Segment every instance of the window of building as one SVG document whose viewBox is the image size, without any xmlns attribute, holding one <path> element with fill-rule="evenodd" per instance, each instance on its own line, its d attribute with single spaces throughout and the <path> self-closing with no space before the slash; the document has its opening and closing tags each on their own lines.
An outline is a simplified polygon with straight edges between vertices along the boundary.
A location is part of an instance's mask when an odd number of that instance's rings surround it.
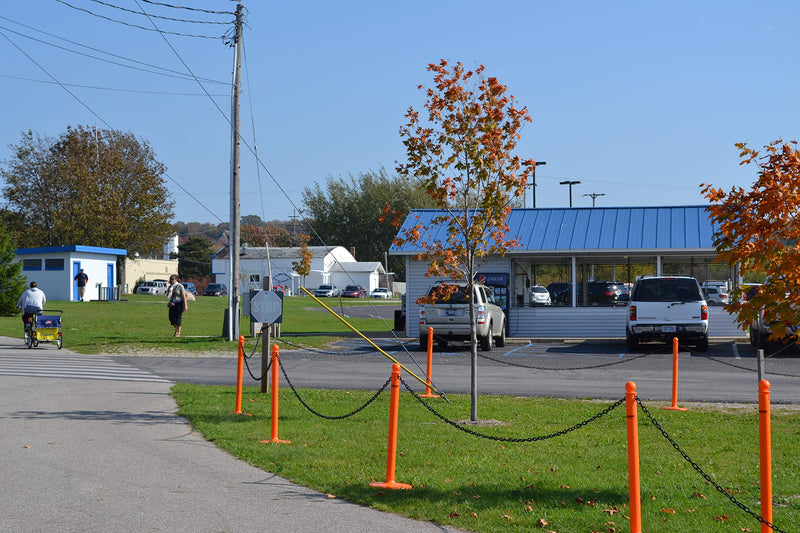
<svg viewBox="0 0 800 533">
<path fill-rule="evenodd" d="M 64 270 L 64 258 L 57 259 L 45 259 L 45 270 Z"/>
<path fill-rule="evenodd" d="M 42 259 L 23 259 L 23 271 L 38 271 L 42 270 Z"/>
</svg>

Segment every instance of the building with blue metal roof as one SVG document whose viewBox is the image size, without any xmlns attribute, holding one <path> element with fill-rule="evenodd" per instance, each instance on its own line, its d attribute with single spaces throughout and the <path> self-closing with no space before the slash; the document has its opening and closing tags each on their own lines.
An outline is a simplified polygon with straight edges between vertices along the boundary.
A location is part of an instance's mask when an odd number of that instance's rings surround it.
<svg viewBox="0 0 800 533">
<path fill-rule="evenodd" d="M 486 256 L 478 271 L 495 285 L 495 296 L 506 308 L 509 336 L 542 338 L 624 337 L 627 290 L 637 278 L 643 275 L 692 275 L 700 281 L 725 281 L 730 288 L 738 279 L 738 273 L 715 261 L 714 237 L 716 228 L 707 211 L 707 206 L 542 208 L 513 209 L 508 218 L 508 238 L 518 241 L 504 256 Z M 418 299 L 437 280 L 426 276 L 427 264 L 414 260 L 420 249 L 412 243 L 391 247 L 389 254 L 406 257 L 406 280 L 407 336 L 418 337 Z M 414 226 L 421 228 L 423 242 L 445 242 L 448 237 L 445 228 L 432 222 L 443 210 L 411 210 L 397 235 Z M 711 336 L 738 336 L 742 334 L 728 313 L 719 306 L 711 308 Z M 533 296 L 533 287 L 545 287 L 550 297 L 550 303 L 544 304 Z"/>
</svg>

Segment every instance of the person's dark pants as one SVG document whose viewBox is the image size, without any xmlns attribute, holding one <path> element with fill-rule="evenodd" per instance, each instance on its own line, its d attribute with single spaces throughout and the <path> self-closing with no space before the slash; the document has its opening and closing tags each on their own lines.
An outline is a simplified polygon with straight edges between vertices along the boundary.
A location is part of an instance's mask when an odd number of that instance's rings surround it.
<svg viewBox="0 0 800 533">
<path fill-rule="evenodd" d="M 170 324 L 176 327 L 181 327 L 182 323 L 182 315 L 184 311 L 183 303 L 180 303 L 169 307 L 169 318 Z"/>
</svg>

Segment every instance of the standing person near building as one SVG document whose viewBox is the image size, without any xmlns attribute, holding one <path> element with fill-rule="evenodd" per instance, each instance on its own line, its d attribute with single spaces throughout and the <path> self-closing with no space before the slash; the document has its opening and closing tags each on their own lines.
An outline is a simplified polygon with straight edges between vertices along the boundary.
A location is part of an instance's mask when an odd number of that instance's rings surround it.
<svg viewBox="0 0 800 533">
<path fill-rule="evenodd" d="M 39 289 L 36 281 L 31 281 L 29 289 L 23 292 L 18 301 L 16 307 L 22 310 L 22 322 L 27 329 L 29 318 L 37 314 L 41 314 L 46 303 L 46 297 L 44 292 Z"/>
<path fill-rule="evenodd" d="M 88 280 L 88 275 L 84 273 L 84 269 L 80 269 L 80 271 L 74 278 L 74 283 L 77 283 L 78 292 L 80 297 L 80 301 L 84 301 L 84 298 L 86 287 Z"/>
<path fill-rule="evenodd" d="M 171 324 L 175 329 L 174 336 L 180 337 L 182 325 L 182 313 L 188 309 L 188 302 L 186 296 L 186 292 L 183 286 L 178 280 L 178 276 L 174 275 L 169 277 L 170 285 L 167 292 L 169 314 L 169 320 Z"/>
</svg>

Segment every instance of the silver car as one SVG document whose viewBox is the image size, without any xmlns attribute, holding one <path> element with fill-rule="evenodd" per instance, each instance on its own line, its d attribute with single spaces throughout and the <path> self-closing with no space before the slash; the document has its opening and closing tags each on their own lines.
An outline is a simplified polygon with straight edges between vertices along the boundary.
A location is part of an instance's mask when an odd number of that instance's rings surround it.
<svg viewBox="0 0 800 533">
<path fill-rule="evenodd" d="M 429 289 L 428 296 L 436 299 L 435 303 L 421 304 L 419 312 L 419 330 L 420 344 L 427 347 L 428 328 L 433 327 L 435 337 L 440 348 L 444 348 L 449 340 L 469 340 L 471 333 L 469 313 L 469 302 L 465 282 L 451 282 L 434 285 Z M 476 316 L 476 332 L 482 350 L 491 350 L 494 344 L 500 347 L 504 346 L 506 341 L 506 320 L 504 312 L 495 302 L 493 290 L 483 284 L 473 284 L 473 294 Z M 453 292 L 445 296 L 441 296 L 441 285 L 454 286 Z"/>
<path fill-rule="evenodd" d="M 166 295 L 168 288 L 167 283 L 160 281 L 145 281 L 135 289 L 137 294 L 165 295 Z"/>
</svg>

